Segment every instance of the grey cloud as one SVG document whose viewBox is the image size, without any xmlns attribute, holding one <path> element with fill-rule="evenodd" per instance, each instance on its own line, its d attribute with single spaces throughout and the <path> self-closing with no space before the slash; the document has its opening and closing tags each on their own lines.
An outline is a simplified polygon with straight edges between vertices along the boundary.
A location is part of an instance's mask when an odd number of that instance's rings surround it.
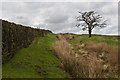
<svg viewBox="0 0 120 80">
<path fill-rule="evenodd" d="M 15 19 L 24 19 L 24 17 L 23 16 L 19 16 Z"/>
<path fill-rule="evenodd" d="M 67 0 L 62 1 L 56 0 L 44 0 L 46 1 L 40 0 L 3 0 L 1 1 L 8 2 L 118 2 L 120 0 L 78 0 L 72 1 L 74 0 L 65 1 Z"/>
<path fill-rule="evenodd" d="M 12 19 L 16 21 L 14 22 L 21 24 L 22 22 L 22 25 L 30 25 L 31 22 L 29 18 L 20 16 L 14 18 Z"/>
<path fill-rule="evenodd" d="M 68 16 L 66 16 L 54 15 L 55 16 L 50 16 L 49 18 L 45 20 L 45 22 L 50 23 L 63 23 L 68 20 Z"/>
<path fill-rule="evenodd" d="M 112 26 L 100 30 L 95 28 L 93 31 L 93 33 L 108 34 L 117 34 L 116 32 L 118 28 L 117 24 L 117 4 L 119 3 L 102 2 L 77 2 L 71 3 L 73 2 L 64 3 L 56 2 L 58 3 L 47 2 L 43 3 L 45 2 L 22 2 L 16 3 L 18 2 L 11 2 L 13 3 L 6 2 L 8 3 L 3 3 L 2 9 L 3 19 L 4 19 L 18 23 L 25 25 L 35 26 L 38 27 L 51 30 L 52 31 L 55 33 L 64 32 L 70 32 L 80 34 L 87 33 L 87 31 L 81 31 L 80 28 L 76 28 L 75 26 L 77 23 L 75 17 L 80 14 L 78 14 L 78 11 L 86 11 L 95 10 L 99 14 L 105 18 L 103 19 L 108 19 L 108 26 Z M 114 29 L 113 27 L 114 25 Z"/>
</svg>

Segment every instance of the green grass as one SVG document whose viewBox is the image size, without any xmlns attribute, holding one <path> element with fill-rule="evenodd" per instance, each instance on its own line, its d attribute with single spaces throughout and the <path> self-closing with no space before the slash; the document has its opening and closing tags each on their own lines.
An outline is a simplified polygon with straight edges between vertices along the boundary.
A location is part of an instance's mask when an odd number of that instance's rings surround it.
<svg viewBox="0 0 120 80">
<path fill-rule="evenodd" d="M 81 44 L 84 43 L 94 42 L 101 43 L 102 42 L 106 43 L 111 46 L 119 46 L 120 44 L 120 40 L 119 42 L 117 38 L 118 36 L 113 36 L 99 35 L 95 35 L 94 33 L 90 39 L 88 34 L 77 35 L 75 34 L 70 34 L 73 35 L 77 36 L 77 37 L 70 40 L 71 39 L 68 40 L 70 44 L 74 45 L 74 49 L 77 53 L 79 50 L 75 45 L 79 43 Z M 110 74 L 108 78 L 118 78 L 119 74 L 119 72 L 111 75 Z M 105 58 L 107 57 L 102 57 Z M 92 46 L 92 45 L 91 44 L 91 46 Z M 103 45 L 103 47 L 104 47 L 104 46 Z M 85 52 L 85 49 L 84 50 Z M 120 36 L 119 36 L 119 37 L 120 37 Z"/>
<path fill-rule="evenodd" d="M 60 65 L 60 61 L 54 55 L 51 50 L 52 43 L 53 43 L 58 40 L 57 39 L 55 34 L 49 34 L 49 35 L 42 37 L 37 37 L 33 42 L 28 48 L 24 48 L 18 51 L 12 59 L 7 63 L 3 65 L 2 66 L 2 77 L 5 78 L 67 78 L 70 76 L 63 71 L 63 70 L 58 67 Z M 104 42 L 110 45 L 114 45 L 114 46 L 118 45 L 118 39 L 116 39 L 116 36 L 112 36 L 96 35 L 92 35 L 92 36 L 90 39 L 87 34 L 82 34 L 84 35 L 76 35 L 77 37 L 75 39 L 69 40 L 70 43 L 74 45 L 78 43 L 82 43 L 97 42 Z M 71 34 L 74 35 L 76 34 Z"/>
<path fill-rule="evenodd" d="M 95 42 L 99 42 L 97 43 L 102 42 L 104 42 L 110 45 L 118 45 L 118 41 L 117 36 L 111 36 L 99 35 L 95 35 L 95 34 L 91 36 L 93 37 L 89 38 L 89 35 L 85 34 L 81 34 L 83 35 L 76 35 L 78 36 L 74 39 L 68 41 L 72 44 L 82 43 L 80 44 L 84 43 Z M 74 35 L 76 34 L 71 34 Z"/>
<path fill-rule="evenodd" d="M 12 59 L 7 63 L 2 66 L 2 74 L 3 78 L 67 78 L 68 76 L 63 70 L 58 67 L 60 63 L 60 62 L 54 55 L 51 50 L 51 46 L 53 42 L 54 43 L 57 39 L 55 36 L 55 34 L 49 34 L 49 35 L 42 37 L 35 38 L 35 39 L 31 45 L 27 48 L 24 48 L 18 51 Z"/>
</svg>

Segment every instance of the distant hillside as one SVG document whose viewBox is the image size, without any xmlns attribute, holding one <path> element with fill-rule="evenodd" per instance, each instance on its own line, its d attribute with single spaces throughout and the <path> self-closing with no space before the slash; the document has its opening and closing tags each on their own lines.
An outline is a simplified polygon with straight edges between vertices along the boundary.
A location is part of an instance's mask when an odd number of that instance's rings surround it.
<svg viewBox="0 0 120 80">
<path fill-rule="evenodd" d="M 41 37 L 49 33 L 53 33 L 51 31 L 42 29 L 36 29 L 26 26 L 25 26 L 18 24 L 13 23 L 3 20 L 2 21 L 2 62 L 4 63 L 8 61 L 13 57 L 16 52 L 22 48 L 25 48 L 29 46 L 36 36 L 37 37 Z"/>
</svg>

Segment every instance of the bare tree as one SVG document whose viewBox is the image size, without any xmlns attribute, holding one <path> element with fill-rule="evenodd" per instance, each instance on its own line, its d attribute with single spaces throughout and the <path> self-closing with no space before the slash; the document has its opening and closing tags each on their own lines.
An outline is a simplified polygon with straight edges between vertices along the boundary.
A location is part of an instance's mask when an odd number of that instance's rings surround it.
<svg viewBox="0 0 120 80">
<path fill-rule="evenodd" d="M 83 30 L 88 30 L 89 34 L 89 37 L 91 37 L 91 35 L 93 28 L 98 27 L 102 28 L 105 27 L 106 27 L 106 21 L 102 21 L 102 17 L 95 12 L 94 11 L 91 11 L 87 12 L 79 12 L 80 14 L 81 15 L 76 18 L 79 23 L 75 26 L 83 28 L 81 29 Z"/>
</svg>

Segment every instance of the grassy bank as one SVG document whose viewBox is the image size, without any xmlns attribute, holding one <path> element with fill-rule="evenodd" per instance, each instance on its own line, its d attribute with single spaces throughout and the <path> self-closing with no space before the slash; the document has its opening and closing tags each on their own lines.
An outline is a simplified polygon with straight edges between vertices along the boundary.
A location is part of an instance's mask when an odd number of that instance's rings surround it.
<svg viewBox="0 0 120 80">
<path fill-rule="evenodd" d="M 58 67 L 60 63 L 60 62 L 53 54 L 51 50 L 51 46 L 53 42 L 54 43 L 57 39 L 54 34 L 50 34 L 44 37 L 40 37 L 36 38 L 35 39 L 31 45 L 27 48 L 24 48 L 17 52 L 15 56 L 7 63 L 2 66 L 2 72 L 3 78 L 65 78 L 69 76 L 63 71 L 63 70 Z"/>
<path fill-rule="evenodd" d="M 99 35 L 95 35 L 94 33 L 90 39 L 88 34 L 83 34 L 81 35 L 75 35 L 78 36 L 74 39 L 69 40 L 70 43 L 73 44 L 82 43 L 80 44 L 84 43 L 95 42 L 99 43 L 104 42 L 110 45 L 115 46 L 113 45 L 117 46 L 118 44 L 118 37 L 117 36 L 113 36 Z M 74 35 L 76 34 L 71 34 Z"/>
<path fill-rule="evenodd" d="M 3 74 L 3 78 L 66 78 L 70 77 L 77 78 L 116 78 L 118 77 L 117 70 L 118 61 L 117 57 L 118 53 L 118 49 L 117 44 L 118 46 L 118 40 L 116 36 L 109 36 L 97 35 L 93 35 L 92 38 L 89 38 L 88 35 L 83 35 L 67 34 L 60 34 L 62 35 L 56 34 L 48 34 L 47 36 L 41 37 L 37 37 L 28 48 L 24 48 L 17 52 L 15 56 L 7 63 L 2 66 Z M 70 76 L 67 74 L 68 72 L 70 75 Z M 64 72 L 66 71 L 67 73 Z M 57 39 L 56 37 L 57 35 Z"/>
</svg>

